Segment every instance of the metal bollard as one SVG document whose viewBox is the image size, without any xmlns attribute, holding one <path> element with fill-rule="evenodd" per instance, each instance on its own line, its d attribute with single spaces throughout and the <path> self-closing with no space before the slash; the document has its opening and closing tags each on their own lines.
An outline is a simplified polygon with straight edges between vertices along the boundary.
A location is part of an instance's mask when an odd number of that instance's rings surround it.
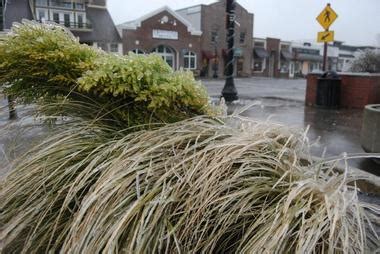
<svg viewBox="0 0 380 254">
<path fill-rule="evenodd" d="M 10 94 L 9 96 L 7 96 L 9 112 L 9 119 L 12 120 L 17 118 L 17 113 L 15 107 L 15 102 Z"/>
</svg>

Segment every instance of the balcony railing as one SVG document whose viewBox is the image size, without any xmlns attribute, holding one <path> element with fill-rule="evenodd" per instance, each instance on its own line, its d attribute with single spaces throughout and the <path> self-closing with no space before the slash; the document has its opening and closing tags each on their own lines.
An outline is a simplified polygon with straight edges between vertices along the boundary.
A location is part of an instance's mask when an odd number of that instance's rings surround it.
<svg viewBox="0 0 380 254">
<path fill-rule="evenodd" d="M 51 1 L 45 0 L 35 0 L 35 3 L 37 7 L 41 7 L 58 8 L 68 9 L 81 10 L 85 10 L 85 1 L 71 1 L 53 0 L 49 0 Z"/>
<path fill-rule="evenodd" d="M 45 18 L 44 22 L 54 22 L 58 24 L 62 25 L 70 29 L 82 29 L 87 30 L 92 29 L 92 24 L 87 22 L 88 23 L 80 22 L 70 22 L 64 21 L 46 20 Z M 40 22 L 43 22 L 41 19 Z"/>
</svg>

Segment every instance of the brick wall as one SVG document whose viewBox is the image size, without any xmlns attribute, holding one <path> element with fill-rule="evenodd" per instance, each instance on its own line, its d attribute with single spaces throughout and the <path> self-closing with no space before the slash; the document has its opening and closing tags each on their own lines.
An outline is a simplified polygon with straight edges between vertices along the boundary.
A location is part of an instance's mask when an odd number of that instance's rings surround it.
<svg viewBox="0 0 380 254">
<path fill-rule="evenodd" d="M 163 11 L 158 14 L 142 22 L 140 27 L 135 30 L 131 29 L 123 29 L 123 42 L 124 54 L 125 54 L 134 49 L 140 49 L 149 54 L 152 50 L 160 45 L 164 45 L 174 49 L 176 56 L 176 68 L 180 67 L 184 65 L 182 50 L 188 50 L 194 52 L 197 56 L 197 70 L 200 70 L 201 63 L 200 36 L 192 35 L 188 30 L 187 26 L 182 23 L 167 11 Z M 153 29 L 173 31 L 178 32 L 178 40 L 162 39 L 153 38 Z M 176 20 L 176 25 L 169 23 L 162 24 L 158 21 L 164 16 L 167 16 L 171 20 Z M 135 42 L 138 41 L 138 46 Z"/>
<path fill-rule="evenodd" d="M 217 31 L 218 35 L 217 47 L 218 55 L 218 73 L 219 77 L 223 77 L 224 64 L 225 64 L 224 60 L 225 54 L 222 50 L 227 48 L 226 36 L 226 10 L 225 1 L 219 1 L 209 5 L 202 5 L 201 16 L 201 30 L 203 31 L 201 45 L 202 50 L 208 50 L 214 52 L 215 45 L 211 40 L 211 35 L 212 31 Z M 236 16 L 236 20 L 241 26 L 235 25 L 235 38 L 234 47 L 242 49 L 242 57 L 241 57 L 235 61 L 235 68 L 236 70 L 238 61 L 243 70 L 236 74 L 243 76 L 251 76 L 251 69 L 253 53 L 252 47 L 253 33 L 253 14 L 249 12 L 239 4 L 237 2 L 235 12 Z M 245 32 L 245 39 L 243 43 L 240 43 L 240 33 Z M 212 76 L 212 68 L 208 68 L 208 76 Z"/>
<path fill-rule="evenodd" d="M 280 76 L 280 72 L 278 67 L 280 54 L 280 39 L 271 38 L 267 38 L 266 41 L 266 50 L 268 51 L 269 55 L 267 59 L 266 64 L 265 75 L 269 77 L 274 77 L 278 78 Z"/>
<path fill-rule="evenodd" d="M 364 108 L 368 104 L 375 104 L 380 103 L 380 75 L 362 74 L 340 74 L 341 79 L 342 79 L 341 83 L 340 106 L 344 108 Z M 317 85 L 319 74 L 307 74 L 307 87 L 306 91 L 305 100 L 306 105 L 312 106 L 316 104 Z"/>
</svg>

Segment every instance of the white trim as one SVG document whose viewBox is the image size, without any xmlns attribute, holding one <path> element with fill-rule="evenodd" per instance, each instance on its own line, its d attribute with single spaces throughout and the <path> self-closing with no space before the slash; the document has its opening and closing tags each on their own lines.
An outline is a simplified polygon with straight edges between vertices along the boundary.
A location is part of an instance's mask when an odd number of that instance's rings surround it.
<svg viewBox="0 0 380 254">
<path fill-rule="evenodd" d="M 160 8 L 137 19 L 136 20 L 127 22 L 117 25 L 117 28 L 121 30 L 126 29 L 136 30 L 137 28 L 141 27 L 141 23 L 146 20 L 164 11 L 166 11 L 182 23 L 187 27 L 187 31 L 191 33 L 191 35 L 201 36 L 203 31 L 199 31 L 194 28 L 190 22 L 185 19 L 180 15 L 167 6 L 164 6 Z"/>
<path fill-rule="evenodd" d="M 90 8 L 104 9 L 108 9 L 107 8 L 106 6 L 98 5 L 91 4 L 87 4 L 87 7 Z"/>
</svg>

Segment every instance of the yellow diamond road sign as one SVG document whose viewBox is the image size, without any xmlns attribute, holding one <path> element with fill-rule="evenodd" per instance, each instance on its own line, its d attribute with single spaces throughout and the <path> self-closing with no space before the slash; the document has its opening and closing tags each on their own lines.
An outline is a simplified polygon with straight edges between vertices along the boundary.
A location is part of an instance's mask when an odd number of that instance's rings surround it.
<svg viewBox="0 0 380 254">
<path fill-rule="evenodd" d="M 318 36 L 317 41 L 320 42 L 330 42 L 334 41 L 334 31 L 325 31 L 321 32 L 318 32 Z"/>
<path fill-rule="evenodd" d="M 329 4 L 328 4 L 320 14 L 318 15 L 317 20 L 323 28 L 327 30 L 330 26 L 336 19 L 338 16 L 335 11 L 331 8 Z"/>
</svg>

